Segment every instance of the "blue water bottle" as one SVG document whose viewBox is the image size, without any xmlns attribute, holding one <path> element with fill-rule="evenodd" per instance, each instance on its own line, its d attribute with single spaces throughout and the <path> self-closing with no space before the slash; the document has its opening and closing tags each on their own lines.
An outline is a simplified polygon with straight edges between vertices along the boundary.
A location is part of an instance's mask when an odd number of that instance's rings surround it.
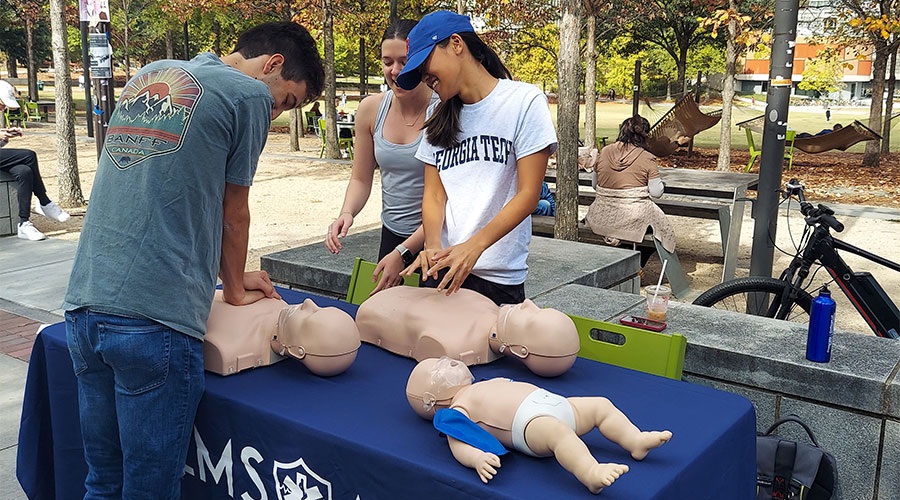
<svg viewBox="0 0 900 500">
<path fill-rule="evenodd" d="M 823 286 L 818 295 L 812 302 L 811 307 L 806 354 L 806 358 L 811 361 L 824 363 L 830 361 L 836 305 L 827 287 Z"/>
</svg>

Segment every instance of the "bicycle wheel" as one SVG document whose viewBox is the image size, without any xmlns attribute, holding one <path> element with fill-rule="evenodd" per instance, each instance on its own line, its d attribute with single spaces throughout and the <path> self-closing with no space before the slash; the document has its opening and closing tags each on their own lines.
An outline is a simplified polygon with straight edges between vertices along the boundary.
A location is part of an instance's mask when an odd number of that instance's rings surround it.
<svg viewBox="0 0 900 500">
<path fill-rule="evenodd" d="M 767 277 L 749 277 L 736 279 L 716 285 L 699 296 L 692 304 L 773 318 L 785 319 L 791 321 L 808 322 L 812 296 L 804 290 L 800 291 L 795 301 L 780 311 L 780 299 L 785 291 L 790 285 L 784 281 Z"/>
</svg>

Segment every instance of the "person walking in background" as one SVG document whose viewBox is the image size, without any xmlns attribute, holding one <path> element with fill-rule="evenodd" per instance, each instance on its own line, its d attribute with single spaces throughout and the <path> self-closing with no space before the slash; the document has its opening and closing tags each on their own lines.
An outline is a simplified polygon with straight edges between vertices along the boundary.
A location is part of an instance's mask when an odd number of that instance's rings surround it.
<svg viewBox="0 0 900 500">
<path fill-rule="evenodd" d="M 24 130 L 20 128 L 1 128 L 0 134 L 0 171 L 8 172 L 16 178 L 17 186 L 18 218 L 17 233 L 18 238 L 33 241 L 43 240 L 47 237 L 34 226 L 30 219 L 32 193 L 39 201 L 33 211 L 57 222 L 65 222 L 71 216 L 48 197 L 40 172 L 36 153 L 33 150 L 6 148 L 8 141 L 23 135 Z M 6 108 L 16 109 L 20 107 L 17 100 L 14 87 L 4 80 L 0 80 L 0 115 L 4 112 Z"/>
<path fill-rule="evenodd" d="M 830 122 L 831 113 L 830 106 L 828 102 L 826 102 L 825 107 L 825 111 L 826 121 L 829 122 Z"/>
<path fill-rule="evenodd" d="M 401 88 L 414 89 L 422 80 L 439 95 L 441 102 L 431 108 L 425 126 L 425 136 L 415 156 L 426 164 L 422 214 L 426 245 L 418 260 L 404 271 L 407 276 L 420 267 L 426 277 L 424 283 L 451 294 L 463 287 L 477 291 L 501 305 L 523 302 L 531 228 L 530 215 L 537 205 L 549 157 L 557 148 L 557 140 L 546 96 L 534 85 L 511 80 L 509 72 L 495 52 L 476 35 L 468 17 L 447 11 L 437 11 L 424 17 L 408 35 L 408 61 L 396 81 Z"/>
<path fill-rule="evenodd" d="M 406 37 L 416 24 L 416 20 L 400 19 L 391 24 L 383 34 L 381 48 L 381 61 L 385 80 L 390 88 L 386 92 L 368 97 L 361 102 L 357 114 L 352 174 L 339 215 L 327 228 L 325 246 L 335 255 L 343 249 L 340 239 L 347 235 L 356 215 L 363 209 L 371 191 L 376 167 L 380 167 L 382 190 L 382 232 L 377 264 L 372 280 L 380 278 L 373 293 L 402 283 L 401 271 L 412 262 L 424 245 L 424 233 L 421 227 L 421 208 L 424 185 L 424 163 L 414 156 L 422 139 L 422 128 L 427 107 L 437 99 L 429 87 L 422 83 L 408 91 L 397 86 L 396 79 L 406 63 Z"/>
<path fill-rule="evenodd" d="M 204 387 L 202 344 L 218 274 L 226 303 L 242 306 L 277 294 L 265 271 L 245 272 L 250 217 L 248 193 L 272 121 L 283 112 L 299 107 L 322 91 L 324 72 L 314 39 L 303 27 L 290 22 L 260 24 L 239 36 L 233 53 L 222 57 L 206 52 L 188 61 L 164 60 L 146 65 L 126 84 L 109 124 L 64 303 L 68 345 L 77 381 L 81 431 L 88 472 L 85 482 L 87 499 L 178 500 L 192 424 Z M 134 144 L 152 144 L 157 148 L 134 148 Z"/>
</svg>

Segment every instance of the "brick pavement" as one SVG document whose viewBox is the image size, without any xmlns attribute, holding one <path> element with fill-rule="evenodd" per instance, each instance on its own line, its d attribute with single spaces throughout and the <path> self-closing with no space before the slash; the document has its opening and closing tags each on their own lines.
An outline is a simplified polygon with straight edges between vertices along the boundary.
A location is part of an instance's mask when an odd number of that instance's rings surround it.
<svg viewBox="0 0 900 500">
<path fill-rule="evenodd" d="M 40 322 L 4 311 L 0 309 L 0 353 L 5 354 L 23 361 L 29 361 L 31 352 Z"/>
</svg>

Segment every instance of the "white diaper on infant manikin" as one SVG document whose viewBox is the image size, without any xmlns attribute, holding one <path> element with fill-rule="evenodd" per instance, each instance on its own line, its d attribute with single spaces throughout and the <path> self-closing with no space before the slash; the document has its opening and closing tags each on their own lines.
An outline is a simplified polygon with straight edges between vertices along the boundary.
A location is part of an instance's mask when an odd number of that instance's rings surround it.
<svg viewBox="0 0 900 500">
<path fill-rule="evenodd" d="M 567 425 L 574 431 L 576 428 L 574 412 L 571 405 L 566 398 L 543 389 L 537 389 L 528 395 L 516 411 L 511 429 L 513 445 L 516 450 L 535 457 L 539 456 L 528 447 L 525 438 L 525 430 L 530 421 L 541 416 L 550 416 L 558 419 Z"/>
</svg>

